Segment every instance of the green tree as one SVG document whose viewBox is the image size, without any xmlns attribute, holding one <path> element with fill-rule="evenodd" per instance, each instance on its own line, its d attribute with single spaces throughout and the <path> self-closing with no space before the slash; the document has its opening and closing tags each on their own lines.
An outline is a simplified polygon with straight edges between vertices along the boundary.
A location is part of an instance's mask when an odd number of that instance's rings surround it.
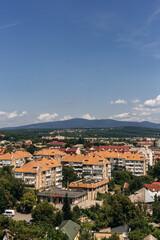
<svg viewBox="0 0 160 240">
<path fill-rule="evenodd" d="M 62 171 L 63 179 L 62 183 L 64 187 L 67 187 L 67 184 L 71 182 L 76 181 L 79 179 L 73 168 L 74 167 L 68 166 L 63 166 Z"/>
<path fill-rule="evenodd" d="M 81 211 L 79 207 L 78 206 L 77 204 L 73 209 L 72 214 L 72 220 L 77 222 L 78 218 L 79 219 L 81 215 Z"/>
<path fill-rule="evenodd" d="M 134 178 L 130 183 L 128 190 L 130 193 L 133 193 L 138 190 L 142 188 L 143 188 L 144 185 L 142 179 L 139 177 L 134 177 Z"/>
<path fill-rule="evenodd" d="M 72 218 L 70 205 L 67 193 L 66 194 L 64 200 L 63 207 L 62 208 L 64 220 L 71 220 Z"/>
<path fill-rule="evenodd" d="M 79 240 L 93 240 L 92 235 L 93 234 L 89 233 L 89 231 L 84 229 L 82 229 L 80 235 Z"/>
<path fill-rule="evenodd" d="M 56 217 L 54 212 L 55 210 L 53 206 L 48 202 L 46 202 L 48 201 L 44 202 L 37 204 L 37 205 L 32 211 L 32 217 L 34 221 L 38 223 L 41 222 L 45 222 L 50 224 L 54 224 L 52 225 L 55 226 L 55 217 Z"/>
<path fill-rule="evenodd" d="M 63 216 L 61 212 L 62 211 L 58 211 L 56 214 L 56 220 L 54 221 L 56 221 L 55 225 L 57 226 L 61 226 L 60 225 L 63 220 Z"/>
<path fill-rule="evenodd" d="M 107 239 L 112 240 L 120 240 L 120 239 L 117 233 L 113 233 L 112 236 L 111 236 Z"/>
<path fill-rule="evenodd" d="M 38 239 L 51 240 L 69 240 L 68 236 L 65 234 L 60 230 L 56 230 L 55 227 L 54 228 L 51 224 L 47 224 L 44 222 L 40 224 L 39 227 L 41 230 L 41 238 Z"/>
<path fill-rule="evenodd" d="M 33 208 L 36 204 L 36 197 L 34 191 L 28 191 L 30 192 L 26 192 L 23 196 L 21 200 L 22 204 L 22 208 L 25 213 L 30 213 Z"/>
<path fill-rule="evenodd" d="M 153 170 L 153 177 L 160 179 L 160 162 L 158 162 L 154 165 Z"/>
<path fill-rule="evenodd" d="M 130 221 L 129 223 L 129 227 L 131 230 L 128 234 L 129 239 L 132 240 L 143 240 L 145 236 L 150 235 L 152 231 L 152 227 L 148 225 L 148 224 L 145 218 L 141 216 L 142 217 L 137 217 Z"/>
<path fill-rule="evenodd" d="M 153 233 L 152 234 L 153 236 L 159 240 L 160 240 L 160 229 L 155 229 Z"/>
<path fill-rule="evenodd" d="M 152 204 L 153 212 L 153 219 L 154 217 L 155 222 L 159 223 L 160 221 L 160 197 L 155 196 L 154 203 Z"/>
<path fill-rule="evenodd" d="M 143 240 L 147 235 L 144 233 L 139 229 L 135 229 L 135 230 L 128 233 L 128 238 L 131 240 Z"/>
<path fill-rule="evenodd" d="M 9 202 L 7 198 L 6 197 L 4 189 L 1 187 L 0 190 L 0 214 L 4 212 L 6 208 L 7 209 L 9 205 Z"/>
<path fill-rule="evenodd" d="M 30 153 L 33 154 L 37 149 L 32 143 L 26 150 Z"/>
<path fill-rule="evenodd" d="M 112 175 L 115 183 L 122 186 L 123 188 L 124 183 L 127 182 L 128 182 L 133 179 L 133 177 L 131 173 L 127 171 L 123 170 L 125 171 L 117 170 L 119 171 L 112 171 Z"/>
</svg>

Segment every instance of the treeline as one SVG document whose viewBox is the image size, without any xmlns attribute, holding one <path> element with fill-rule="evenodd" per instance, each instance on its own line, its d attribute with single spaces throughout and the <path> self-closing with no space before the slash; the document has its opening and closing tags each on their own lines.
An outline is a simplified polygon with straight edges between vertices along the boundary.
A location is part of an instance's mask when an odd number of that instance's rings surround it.
<svg viewBox="0 0 160 240">
<path fill-rule="evenodd" d="M 86 138 L 90 137 L 97 138 L 122 138 L 131 137 L 129 138 L 136 137 L 156 137 L 156 138 L 160 137 L 160 129 L 149 128 L 137 127 L 116 127 L 112 128 L 106 128 L 84 129 L 70 129 L 74 131 L 70 131 L 67 129 L 60 129 L 58 130 L 62 131 L 61 135 L 68 137 L 80 138 L 78 137 L 81 136 L 81 138 Z M 17 130 L 1 130 L 0 133 L 5 135 L 5 137 L 1 136 L 0 135 L 0 140 L 8 140 L 17 141 L 23 139 L 25 139 L 24 140 L 29 138 L 35 141 L 42 138 L 42 136 L 47 136 L 49 135 L 54 137 L 59 134 L 57 129 L 55 130 L 57 131 L 50 135 L 51 134 L 49 133 L 54 131 L 54 129 L 21 129 Z"/>
</svg>

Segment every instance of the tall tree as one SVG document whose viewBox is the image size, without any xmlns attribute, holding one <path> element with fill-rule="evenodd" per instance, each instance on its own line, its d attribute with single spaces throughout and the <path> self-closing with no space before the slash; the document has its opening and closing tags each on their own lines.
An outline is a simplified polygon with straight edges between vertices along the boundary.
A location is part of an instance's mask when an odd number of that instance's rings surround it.
<svg viewBox="0 0 160 240">
<path fill-rule="evenodd" d="M 64 199 L 64 203 L 62 208 L 64 219 L 65 220 L 71 220 L 72 219 L 71 210 L 71 209 L 68 197 L 67 192 Z"/>
<path fill-rule="evenodd" d="M 28 191 L 30 192 L 26 192 L 23 196 L 21 202 L 22 200 L 22 207 L 24 212 L 26 213 L 30 213 L 32 209 L 34 206 L 35 204 L 36 206 L 36 197 L 33 191 Z"/>
<path fill-rule="evenodd" d="M 78 180 L 78 176 L 77 175 L 74 171 L 73 167 L 69 166 L 63 166 L 62 173 L 63 177 L 63 181 L 62 183 L 64 187 L 67 187 L 67 183 L 74 182 L 72 181 L 76 181 Z"/>
</svg>

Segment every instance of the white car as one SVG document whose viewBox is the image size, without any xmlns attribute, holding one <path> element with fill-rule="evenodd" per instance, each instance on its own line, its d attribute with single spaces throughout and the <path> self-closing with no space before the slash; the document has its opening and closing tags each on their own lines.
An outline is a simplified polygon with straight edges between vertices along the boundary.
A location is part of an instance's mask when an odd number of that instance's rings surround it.
<svg viewBox="0 0 160 240">
<path fill-rule="evenodd" d="M 4 211 L 6 212 L 3 213 L 4 216 L 9 217 L 13 217 L 15 215 L 15 211 L 11 209 L 12 210 L 8 209 Z"/>
</svg>

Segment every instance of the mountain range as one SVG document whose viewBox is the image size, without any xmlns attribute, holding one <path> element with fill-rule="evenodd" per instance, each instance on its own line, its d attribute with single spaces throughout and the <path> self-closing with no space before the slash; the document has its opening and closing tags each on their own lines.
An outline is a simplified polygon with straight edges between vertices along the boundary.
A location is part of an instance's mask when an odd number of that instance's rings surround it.
<svg viewBox="0 0 160 240">
<path fill-rule="evenodd" d="M 135 127 L 154 128 L 160 128 L 160 124 L 150 122 L 146 121 L 139 122 L 123 121 L 119 121 L 110 119 L 106 119 L 90 120 L 79 118 L 74 118 L 74 119 L 59 121 L 49 122 L 37 123 L 28 125 L 13 127 L 7 127 L 2 129 L 4 130 L 8 130 L 27 129 L 66 129 L 77 128 L 75 129 L 82 128 L 105 128 L 124 127 Z"/>
</svg>

